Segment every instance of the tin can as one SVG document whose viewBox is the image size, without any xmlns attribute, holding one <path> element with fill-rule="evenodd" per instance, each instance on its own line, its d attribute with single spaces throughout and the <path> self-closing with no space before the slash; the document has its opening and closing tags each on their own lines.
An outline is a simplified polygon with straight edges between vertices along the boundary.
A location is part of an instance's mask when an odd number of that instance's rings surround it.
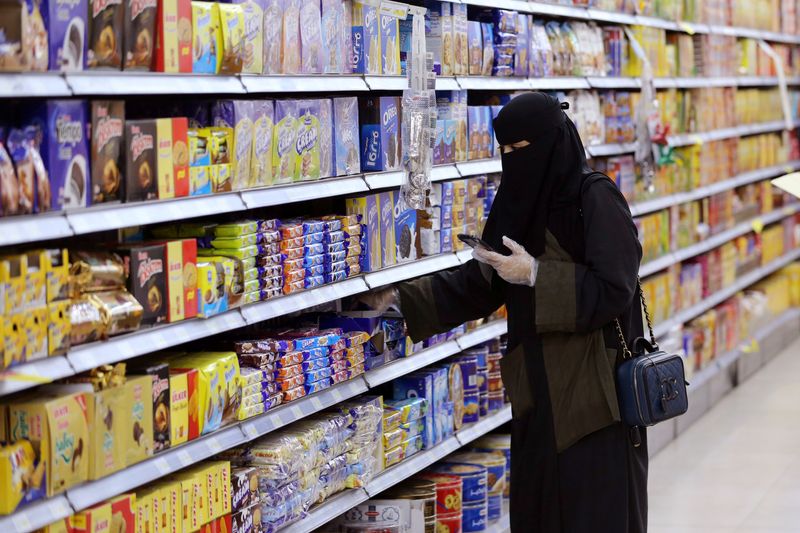
<svg viewBox="0 0 800 533">
<path fill-rule="evenodd" d="M 462 511 L 455 512 L 457 513 L 443 514 L 437 514 L 436 525 L 437 529 L 437 533 L 462 533 Z"/>
<path fill-rule="evenodd" d="M 440 463 L 433 468 L 434 472 L 460 476 L 462 480 L 462 505 L 466 507 L 466 503 L 485 502 L 487 491 L 487 470 L 485 466 L 474 464 L 468 464 L 456 461 L 451 461 L 444 463 Z"/>
<path fill-rule="evenodd" d="M 465 392 L 464 399 L 464 405 L 463 424 L 466 424 L 478 422 L 480 417 L 480 394 L 475 390 L 474 392 Z"/>
<path fill-rule="evenodd" d="M 478 388 L 477 379 L 478 357 L 473 355 L 464 355 L 457 357 L 456 360 L 461 368 L 464 390 L 474 390 Z"/>
<path fill-rule="evenodd" d="M 490 353 L 487 358 L 487 365 L 489 373 L 497 372 L 501 371 L 500 363 L 502 359 L 502 353 L 496 352 L 494 353 Z"/>
<path fill-rule="evenodd" d="M 487 374 L 488 378 L 488 392 L 496 392 L 503 389 L 503 385 L 502 376 L 500 372 L 490 372 Z"/>
<path fill-rule="evenodd" d="M 480 438 L 474 443 L 473 450 L 479 452 L 489 452 L 500 453 L 506 458 L 506 485 L 504 493 L 504 497 L 510 497 L 511 456 L 510 443 L 510 435 L 506 434 L 492 434 Z"/>
<path fill-rule="evenodd" d="M 487 520 L 492 521 L 498 520 L 502 516 L 503 504 L 503 494 L 501 493 L 499 494 L 492 494 L 488 495 L 487 500 Z"/>
<path fill-rule="evenodd" d="M 460 516 L 462 505 L 462 489 L 463 483 L 461 477 L 454 475 L 432 473 L 432 472 L 420 474 L 421 478 L 429 480 L 435 483 L 436 489 L 436 508 L 437 516 L 444 514 L 448 515 L 455 513 Z"/>
<path fill-rule="evenodd" d="M 488 367 L 478 367 L 477 370 L 476 377 L 479 393 L 483 394 L 488 392 Z"/>
<path fill-rule="evenodd" d="M 461 428 L 463 424 L 464 407 L 464 391 L 462 370 L 460 365 L 456 362 L 447 365 L 448 377 L 449 399 L 453 406 L 453 420 L 450 427 L 455 427 L 456 430 Z"/>
<path fill-rule="evenodd" d="M 386 491 L 382 494 L 382 498 L 393 499 L 400 499 L 415 500 L 411 505 L 415 508 L 422 507 L 425 523 L 431 522 L 435 522 L 436 512 L 436 482 L 421 478 L 414 478 L 406 481 L 401 484 Z"/>
<path fill-rule="evenodd" d="M 498 411 L 502 409 L 505 404 L 504 399 L 505 393 L 503 388 L 502 390 L 488 393 L 488 409 L 489 413 L 493 413 Z"/>
<path fill-rule="evenodd" d="M 502 494 L 505 488 L 506 464 L 505 456 L 500 453 L 494 452 L 487 453 L 475 452 L 456 453 L 450 458 L 454 461 L 466 464 L 473 464 L 485 467 L 487 471 L 487 494 Z"/>
<path fill-rule="evenodd" d="M 481 393 L 479 399 L 479 414 L 480 418 L 484 418 L 484 417 L 488 416 L 489 412 L 488 403 L 488 392 L 486 393 Z"/>
<path fill-rule="evenodd" d="M 481 532 L 485 530 L 487 523 L 487 517 L 488 513 L 487 506 L 487 502 L 485 501 L 464 506 L 462 514 L 462 533 L 472 533 Z"/>
</svg>

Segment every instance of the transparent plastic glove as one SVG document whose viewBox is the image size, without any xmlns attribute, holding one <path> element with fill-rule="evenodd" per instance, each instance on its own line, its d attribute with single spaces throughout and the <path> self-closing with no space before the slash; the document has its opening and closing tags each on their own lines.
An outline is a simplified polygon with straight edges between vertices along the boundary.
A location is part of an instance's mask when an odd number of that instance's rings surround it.
<svg viewBox="0 0 800 533">
<path fill-rule="evenodd" d="M 400 304 L 400 298 L 399 293 L 395 287 L 387 287 L 373 290 L 359 295 L 357 299 L 362 303 L 381 314 L 386 312 L 392 307 L 399 310 Z"/>
<path fill-rule="evenodd" d="M 493 267 L 501 278 L 510 283 L 533 287 L 535 283 L 538 265 L 535 259 L 520 245 L 511 239 L 503 236 L 503 244 L 512 251 L 512 255 L 505 256 L 478 246 L 473 249 L 473 258 Z"/>
</svg>

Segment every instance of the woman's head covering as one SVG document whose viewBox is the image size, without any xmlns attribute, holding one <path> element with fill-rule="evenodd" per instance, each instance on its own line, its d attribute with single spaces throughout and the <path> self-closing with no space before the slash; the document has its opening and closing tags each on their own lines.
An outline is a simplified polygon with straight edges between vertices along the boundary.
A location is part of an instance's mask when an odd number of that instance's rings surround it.
<svg viewBox="0 0 800 533">
<path fill-rule="evenodd" d="M 572 234 L 563 226 L 575 224 L 576 213 L 572 208 L 579 208 L 581 187 L 584 177 L 591 171 L 587 165 L 583 144 L 574 125 L 564 112 L 557 98 L 541 92 L 532 92 L 517 96 L 500 111 L 493 123 L 496 138 L 501 146 L 528 140 L 531 144 L 502 155 L 502 180 L 489 215 L 482 238 L 497 250 L 504 251 L 502 237 L 507 236 L 524 246 L 535 258 L 544 252 L 545 230 L 549 227 L 561 243 L 560 235 Z"/>
</svg>

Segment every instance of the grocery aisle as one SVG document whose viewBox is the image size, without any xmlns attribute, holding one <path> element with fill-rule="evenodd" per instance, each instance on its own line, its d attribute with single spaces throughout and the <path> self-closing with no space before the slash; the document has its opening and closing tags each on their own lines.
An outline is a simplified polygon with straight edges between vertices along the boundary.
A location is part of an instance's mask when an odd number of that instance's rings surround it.
<svg viewBox="0 0 800 533">
<path fill-rule="evenodd" d="M 800 429 L 797 423 L 800 412 L 800 391 L 797 386 L 797 376 L 800 371 L 800 339 L 730 394 L 682 435 L 658 454 L 651 463 L 650 480 L 650 533 L 783 533 L 800 531 Z"/>
</svg>

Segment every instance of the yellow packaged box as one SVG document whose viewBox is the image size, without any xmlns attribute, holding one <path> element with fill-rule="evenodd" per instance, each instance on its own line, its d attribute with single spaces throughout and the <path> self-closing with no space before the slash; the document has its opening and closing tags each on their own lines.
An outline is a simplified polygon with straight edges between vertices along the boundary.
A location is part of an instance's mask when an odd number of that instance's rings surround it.
<svg viewBox="0 0 800 533">
<path fill-rule="evenodd" d="M 171 432 L 170 441 L 172 446 L 187 442 L 189 434 L 189 403 L 188 372 L 171 372 L 169 377 L 170 397 L 170 414 Z"/>
<path fill-rule="evenodd" d="M 218 480 L 217 486 L 218 490 L 216 494 L 216 505 L 215 510 L 218 517 L 231 513 L 231 467 L 229 461 L 214 461 L 208 464 L 215 470 L 215 479 Z"/>
<path fill-rule="evenodd" d="M 219 263 L 211 261 L 200 261 L 197 263 L 198 279 L 198 316 L 207 318 L 228 310 L 228 292 L 225 283 L 225 273 L 224 266 Z"/>
<path fill-rule="evenodd" d="M 136 516 L 135 520 L 136 526 L 136 533 L 153 533 L 154 529 L 153 524 L 152 509 L 153 499 L 159 490 L 149 487 L 137 490 L 135 503 L 136 511 Z"/>
<path fill-rule="evenodd" d="M 48 303 L 67 299 L 69 296 L 69 256 L 68 251 L 65 247 L 64 249 L 50 249 L 43 252 L 44 266 L 46 278 L 46 299 Z"/>
<path fill-rule="evenodd" d="M 47 299 L 45 267 L 47 263 L 44 251 L 32 251 L 27 253 L 23 256 L 24 260 L 25 281 L 22 306 L 26 308 L 38 307 L 46 305 Z"/>
<path fill-rule="evenodd" d="M 29 440 L 38 454 L 37 460 L 45 465 L 33 481 L 34 485 L 45 483 L 47 495 L 52 496 L 88 479 L 88 459 L 90 452 L 89 429 L 87 407 L 87 394 L 69 391 L 63 392 L 63 386 L 43 386 L 35 392 L 16 399 L 8 404 L 8 436 L 10 441 L 15 442 L 25 439 Z"/>
<path fill-rule="evenodd" d="M 110 503 L 105 503 L 80 511 L 68 518 L 69 529 L 71 533 L 112 533 L 112 510 Z"/>
<path fill-rule="evenodd" d="M 126 385 L 125 403 L 131 414 L 128 426 L 124 434 L 127 441 L 126 450 L 126 464 L 129 466 L 139 462 L 153 455 L 153 413 L 152 380 L 151 376 L 137 376 L 128 378 Z"/>
<path fill-rule="evenodd" d="M 180 509 L 179 516 L 181 523 L 182 531 L 187 532 L 191 532 L 196 531 L 200 528 L 202 516 L 201 510 L 205 508 L 199 504 L 201 489 L 199 477 L 193 469 L 180 472 L 170 478 L 179 484 L 180 494 Z"/>
<path fill-rule="evenodd" d="M 43 485 L 45 464 L 37 461 L 36 454 L 30 441 L 26 440 L 20 440 L 16 442 L 0 447 L 0 492 L 3 496 L 0 500 L 0 515 L 10 514 L 22 505 L 41 499 L 46 496 L 46 491 Z"/>
<path fill-rule="evenodd" d="M 221 192 L 228 192 L 232 191 L 232 172 L 230 164 L 219 164 L 209 166 L 210 174 L 210 179 L 212 188 L 212 192 L 216 193 Z"/>
<path fill-rule="evenodd" d="M 89 479 L 97 479 L 127 467 L 126 452 L 128 441 L 126 434 L 131 428 L 131 417 L 130 406 L 126 403 L 128 386 L 122 385 L 93 393 L 93 401 L 89 402 L 89 421 L 90 425 L 92 458 L 89 465 Z"/>
<path fill-rule="evenodd" d="M 172 140 L 172 118 L 156 119 L 157 157 L 157 175 L 158 199 L 169 199 L 175 197 L 175 183 Z"/>
<path fill-rule="evenodd" d="M 205 194 L 210 194 L 212 190 L 210 172 L 210 166 L 198 166 L 196 167 L 190 167 L 189 171 L 190 179 L 190 196 L 195 196 Z"/>
<path fill-rule="evenodd" d="M 24 314 L 13 314 L 4 316 L 0 324 L 3 334 L 3 343 L 2 347 L 3 359 L 3 367 L 6 368 L 14 364 L 18 364 L 24 361 L 27 342 L 27 338 L 25 330 L 26 322 L 26 318 Z"/>
<path fill-rule="evenodd" d="M 235 352 L 202 352 L 179 357 L 170 362 L 173 369 L 180 370 L 196 369 L 198 373 L 198 408 L 201 415 L 199 421 L 201 434 L 206 434 L 218 429 L 225 423 L 233 421 L 240 402 L 240 393 L 238 385 L 239 365 Z"/>
<path fill-rule="evenodd" d="M 164 520 L 162 523 L 162 531 L 169 533 L 177 533 L 183 531 L 182 519 L 181 515 L 182 509 L 182 492 L 181 483 L 176 480 L 170 480 L 160 483 L 162 497 L 164 509 Z"/>
<path fill-rule="evenodd" d="M 192 1 L 193 60 L 192 71 L 196 73 L 214 74 L 219 73 L 221 58 L 219 54 L 222 42 L 219 17 L 219 10 L 215 9 L 216 3 L 199 1 Z"/>
<path fill-rule="evenodd" d="M 243 58 L 243 49 L 245 42 L 245 24 L 244 13 L 241 4 L 234 4 L 218 3 L 214 5 L 219 11 L 222 47 L 221 64 L 219 68 L 219 72 L 229 74 L 237 74 L 242 72 Z"/>
<path fill-rule="evenodd" d="M 49 315 L 47 306 L 38 306 L 33 308 L 28 309 L 25 314 L 25 330 L 26 346 L 25 361 L 31 361 L 37 359 L 48 357 L 48 323 Z"/>
<path fill-rule="evenodd" d="M 66 353 L 70 346 L 71 323 L 70 316 L 71 300 L 62 300 L 54 302 L 48 304 L 47 310 L 48 314 L 47 329 L 47 337 L 48 355 L 60 355 Z"/>
<path fill-rule="evenodd" d="M 109 502 L 112 510 L 112 533 L 135 533 L 136 527 L 136 497 L 135 493 L 129 493 L 112 498 Z"/>
<path fill-rule="evenodd" d="M 22 255 L 11 255 L 0 258 L 0 295 L 3 299 L 1 310 L 3 315 L 9 315 L 13 313 L 18 312 L 22 309 L 24 286 L 25 288 L 25 263 Z"/>
<path fill-rule="evenodd" d="M 244 35 L 242 51 L 242 68 L 242 73 L 261 74 L 263 69 L 264 36 L 263 35 L 264 14 L 260 5 L 252 0 L 249 0 L 240 4 L 243 13 L 244 23 Z"/>
</svg>

